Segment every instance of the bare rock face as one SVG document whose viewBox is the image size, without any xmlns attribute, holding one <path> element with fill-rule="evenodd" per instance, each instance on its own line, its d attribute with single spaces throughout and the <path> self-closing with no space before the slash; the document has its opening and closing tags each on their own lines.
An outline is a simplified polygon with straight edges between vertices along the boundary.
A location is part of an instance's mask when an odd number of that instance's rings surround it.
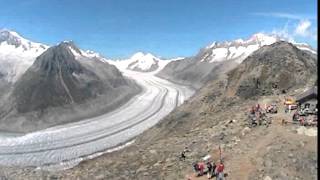
<svg viewBox="0 0 320 180">
<path fill-rule="evenodd" d="M 264 95 L 270 95 L 274 93 L 284 93 L 292 89 L 305 86 L 309 82 L 313 84 L 317 77 L 317 60 L 315 56 L 299 49 L 290 43 L 281 41 L 268 46 L 265 46 L 255 52 L 247 58 L 235 69 L 228 73 L 228 87 L 229 91 L 234 93 L 240 97 L 247 98 Z"/>
<path fill-rule="evenodd" d="M 68 48 L 69 46 L 66 42 L 50 48 L 36 59 L 35 63 L 33 64 L 16 84 L 12 94 L 15 99 L 18 112 L 22 113 L 32 111 L 45 109 L 52 106 L 60 106 L 66 104 L 81 103 L 90 98 L 94 98 L 110 89 L 114 88 L 102 80 L 98 75 L 91 71 L 76 60 L 72 53 Z M 112 78 L 110 75 L 110 80 L 114 80 L 123 77 L 115 71 Z M 106 63 L 104 66 L 108 66 Z"/>
<path fill-rule="evenodd" d="M 167 79 L 179 83 L 190 85 L 197 89 L 201 87 L 210 80 L 216 79 L 219 76 L 230 70 L 238 65 L 234 60 L 217 62 L 212 62 L 200 61 L 205 55 L 205 51 L 200 51 L 198 55 L 194 57 L 187 58 L 171 62 L 164 67 L 160 72 L 156 75 L 162 78 Z"/>
</svg>

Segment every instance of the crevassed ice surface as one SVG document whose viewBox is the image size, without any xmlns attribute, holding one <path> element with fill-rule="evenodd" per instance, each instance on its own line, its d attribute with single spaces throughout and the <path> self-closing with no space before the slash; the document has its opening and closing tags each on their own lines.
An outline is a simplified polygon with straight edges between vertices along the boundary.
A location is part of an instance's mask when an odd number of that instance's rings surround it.
<svg viewBox="0 0 320 180">
<path fill-rule="evenodd" d="M 101 155 L 101 152 L 111 152 L 107 149 L 113 149 L 118 146 L 133 139 L 133 138 L 154 125 L 165 116 L 182 103 L 194 93 L 194 91 L 184 86 L 174 84 L 168 81 L 158 78 L 151 74 L 126 71 L 124 74 L 136 80 L 143 88 L 143 92 L 134 97 L 128 102 L 119 108 L 106 114 L 88 119 L 78 122 L 58 126 L 16 137 L 12 136 L 0 136 L 0 164 L 10 166 L 36 166 L 41 167 L 48 166 L 55 167 L 55 169 L 64 169 L 60 166 L 66 166 L 70 167 L 74 166 L 81 161 L 95 154 Z"/>
</svg>

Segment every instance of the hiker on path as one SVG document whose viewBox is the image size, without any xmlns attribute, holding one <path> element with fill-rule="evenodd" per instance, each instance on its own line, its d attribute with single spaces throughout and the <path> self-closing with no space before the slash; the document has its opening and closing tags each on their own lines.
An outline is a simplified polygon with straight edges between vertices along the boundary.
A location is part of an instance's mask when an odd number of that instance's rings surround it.
<svg viewBox="0 0 320 180">
<path fill-rule="evenodd" d="M 297 121 L 299 118 L 298 109 L 294 114 L 292 120 L 293 121 Z"/>
<path fill-rule="evenodd" d="M 205 164 L 202 162 L 201 161 L 198 165 L 200 173 L 199 175 L 202 176 L 204 173 Z"/>
<path fill-rule="evenodd" d="M 256 107 L 256 111 L 260 111 L 260 104 L 257 104 Z"/>
<path fill-rule="evenodd" d="M 213 173 L 212 174 L 213 170 L 213 165 L 209 162 L 207 162 L 207 170 L 208 168 L 207 175 L 208 179 L 210 179 L 211 178 Z"/>
<path fill-rule="evenodd" d="M 217 167 L 215 162 L 212 162 L 213 165 L 212 170 L 212 177 L 216 176 L 215 171 L 216 167 Z"/>
<path fill-rule="evenodd" d="M 217 166 L 215 170 L 216 178 L 218 180 L 224 180 L 224 172 L 223 174 L 224 167 L 224 163 L 223 165 L 222 160 L 220 160 L 220 162 Z"/>
<path fill-rule="evenodd" d="M 185 151 L 182 151 L 181 153 L 180 160 L 185 160 L 186 156 L 185 155 Z"/>
<path fill-rule="evenodd" d="M 255 107 L 253 105 L 250 111 L 250 114 L 254 115 L 255 113 Z"/>
<path fill-rule="evenodd" d="M 195 172 L 197 177 L 199 174 L 199 168 L 198 163 L 193 163 L 193 169 Z"/>
</svg>

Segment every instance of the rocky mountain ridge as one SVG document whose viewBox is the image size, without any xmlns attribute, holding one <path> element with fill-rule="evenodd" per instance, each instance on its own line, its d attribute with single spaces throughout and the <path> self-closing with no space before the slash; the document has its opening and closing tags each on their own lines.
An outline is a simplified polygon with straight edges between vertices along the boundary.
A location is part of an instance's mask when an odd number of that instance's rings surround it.
<svg viewBox="0 0 320 180">
<path fill-rule="evenodd" d="M 233 41 L 217 42 L 212 43 L 212 44 L 201 49 L 197 55 L 193 57 L 189 57 L 182 60 L 172 62 L 167 65 L 157 74 L 159 77 L 167 79 L 175 82 L 182 83 L 188 85 L 192 85 L 197 89 L 201 87 L 209 80 L 216 78 L 221 74 L 223 74 L 234 68 L 246 58 L 251 54 L 263 46 L 272 44 L 276 42 L 281 41 L 281 38 L 275 36 L 258 33 L 253 35 L 246 40 L 238 39 Z M 294 43 L 297 47 L 312 54 L 316 53 L 310 46 L 306 46 L 306 44 L 302 44 Z"/>
</svg>

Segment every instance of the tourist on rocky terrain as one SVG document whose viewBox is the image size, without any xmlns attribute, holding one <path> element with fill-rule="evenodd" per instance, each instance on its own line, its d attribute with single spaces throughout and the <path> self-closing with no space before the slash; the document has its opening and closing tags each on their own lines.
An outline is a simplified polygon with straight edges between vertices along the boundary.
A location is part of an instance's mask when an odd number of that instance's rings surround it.
<svg viewBox="0 0 320 180">
<path fill-rule="evenodd" d="M 224 169 L 224 165 L 221 159 L 220 162 L 217 166 L 215 170 L 216 178 L 218 180 L 224 180 L 224 172 L 223 174 Z"/>
<path fill-rule="evenodd" d="M 305 124 L 305 118 L 304 117 L 300 117 L 300 120 L 299 118 L 300 125 L 304 126 Z"/>
<path fill-rule="evenodd" d="M 201 161 L 198 165 L 199 169 L 199 176 L 202 176 L 204 173 L 205 164 L 202 162 Z"/>
<path fill-rule="evenodd" d="M 292 120 L 293 121 L 297 121 L 299 118 L 298 109 L 294 114 Z"/>
<path fill-rule="evenodd" d="M 207 162 L 207 176 L 209 180 L 212 176 L 213 174 L 213 165 L 209 162 Z"/>
<path fill-rule="evenodd" d="M 216 167 L 217 167 L 215 162 L 213 160 L 212 165 L 212 177 L 216 176 L 215 171 Z"/>
<path fill-rule="evenodd" d="M 180 160 L 185 160 L 186 157 L 185 154 L 186 151 L 182 151 L 181 153 Z"/>
<path fill-rule="evenodd" d="M 257 104 L 256 107 L 256 111 L 260 111 L 260 104 Z"/>
<path fill-rule="evenodd" d="M 181 160 L 185 160 L 186 156 L 185 154 L 188 152 L 189 152 L 191 151 L 187 148 L 189 147 L 185 147 L 183 151 L 182 151 L 180 156 L 179 159 Z"/>
<path fill-rule="evenodd" d="M 194 162 L 196 163 L 193 163 L 192 167 L 193 165 L 193 169 L 198 177 L 199 174 L 199 168 L 198 163 Z"/>
<path fill-rule="evenodd" d="M 253 105 L 250 111 L 250 114 L 253 115 L 255 114 L 255 107 Z"/>
</svg>

